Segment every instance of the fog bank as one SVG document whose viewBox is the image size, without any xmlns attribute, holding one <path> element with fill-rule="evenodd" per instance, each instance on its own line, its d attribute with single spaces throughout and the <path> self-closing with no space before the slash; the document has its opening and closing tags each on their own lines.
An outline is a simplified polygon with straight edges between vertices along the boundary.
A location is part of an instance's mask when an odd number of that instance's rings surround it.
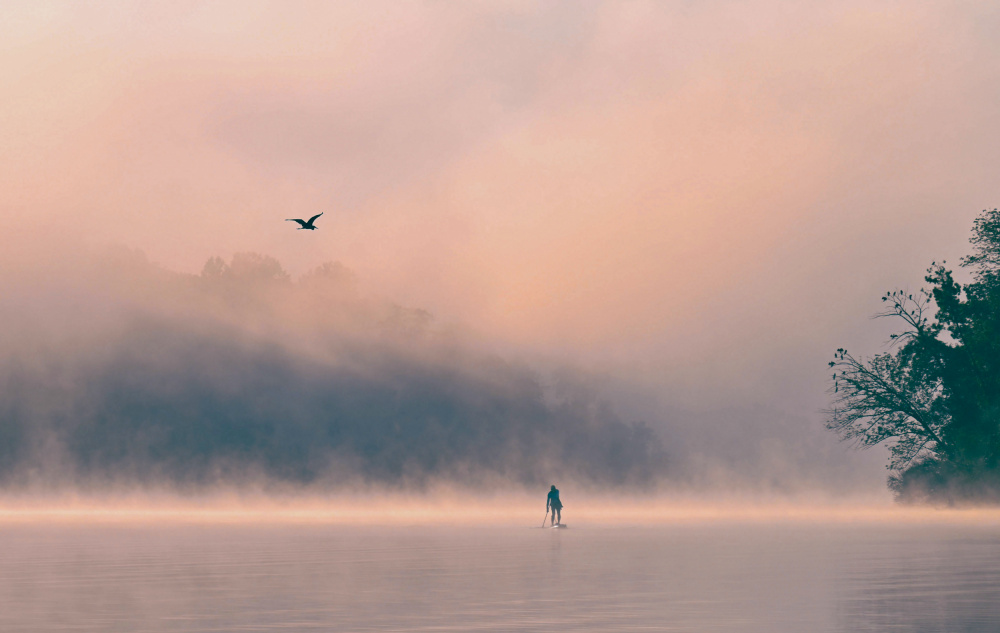
<svg viewBox="0 0 1000 633">
<path fill-rule="evenodd" d="M 868 320 L 886 289 L 919 287 L 925 266 L 965 254 L 971 218 L 1000 199 L 998 10 L 993 2 L 579 2 L 383 3 L 248 2 L 84 4 L 57 0 L 13 1 L 0 16 L 0 111 L 5 151 L 0 157 L 0 359 L 7 392 L 0 470 L 11 481 L 274 479 L 314 483 L 355 477 L 398 482 L 487 471 L 504 483 L 578 471 L 582 482 L 664 482 L 670 487 L 849 491 L 882 489 L 886 473 L 881 453 L 854 454 L 821 429 L 830 351 L 878 352 L 887 332 Z M 292 276 L 267 292 L 200 277 L 205 260 L 248 252 L 273 255 Z M 110 282 L 87 262 L 86 249 L 108 243 L 136 246 L 164 267 Z M 361 301 L 320 300 L 302 277 L 325 261 L 340 261 L 356 273 Z M 380 421 L 332 433 L 323 419 L 332 392 L 348 411 Z M 665 460 L 643 457 L 640 421 L 661 439 Z M 448 441 L 421 444 L 398 404 Z M 295 231 L 287 219 L 322 212 L 319 231 Z M 370 442 L 369 431 L 395 438 L 404 452 Z M 174 436 L 162 430 L 166 419 L 180 420 Z"/>
<path fill-rule="evenodd" d="M 450 480 L 470 485 L 540 485 L 556 477 L 607 486 L 650 486 L 666 473 L 667 462 L 658 435 L 644 424 L 623 422 L 606 404 L 564 379 L 546 387 L 532 368 L 487 353 L 436 324 L 430 314 L 359 293 L 353 273 L 340 264 L 324 264 L 293 282 L 274 258 L 241 253 L 228 262 L 212 257 L 200 275 L 176 274 L 148 262 L 140 252 L 120 248 L 67 264 L 63 278 L 11 294 L 4 306 L 7 336 L 0 369 L 0 478 L 8 485 L 48 484 L 100 489 L 115 484 L 194 486 L 291 483 L 329 488 L 375 483 L 420 487 L 429 481 Z"/>
</svg>

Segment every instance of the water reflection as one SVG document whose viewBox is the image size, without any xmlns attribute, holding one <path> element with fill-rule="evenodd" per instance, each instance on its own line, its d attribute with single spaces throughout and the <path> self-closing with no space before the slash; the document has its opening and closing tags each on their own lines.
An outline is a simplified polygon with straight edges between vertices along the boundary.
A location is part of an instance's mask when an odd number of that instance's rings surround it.
<svg viewBox="0 0 1000 633">
<path fill-rule="evenodd" d="M 839 619 L 843 630 L 859 631 L 952 632 L 994 632 L 1000 630 L 1000 539 L 994 529 L 938 529 L 911 530 L 890 538 L 883 534 L 869 540 L 865 559 L 843 577 L 844 595 L 839 604 Z"/>
<path fill-rule="evenodd" d="M 0 631 L 232 631 L 237 630 L 328 631 L 551 631 L 553 627 L 578 631 L 641 631 L 650 630 L 743 632 L 902 631 L 994 631 L 1000 621 L 1000 562 L 997 537 L 988 529 L 934 527 L 817 529 L 811 526 L 703 526 L 553 530 L 422 527 L 234 526 L 16 526 L 0 527 Z"/>
</svg>

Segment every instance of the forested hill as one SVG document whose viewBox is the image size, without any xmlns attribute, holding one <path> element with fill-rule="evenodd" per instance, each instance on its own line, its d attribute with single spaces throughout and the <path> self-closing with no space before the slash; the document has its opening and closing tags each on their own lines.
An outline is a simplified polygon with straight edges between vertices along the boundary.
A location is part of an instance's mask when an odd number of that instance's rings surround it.
<svg viewBox="0 0 1000 633">
<path fill-rule="evenodd" d="M 123 250 L 102 258 L 49 292 L 39 288 L 9 294 L 0 314 L 6 320 L 0 381 L 0 480 L 9 487 L 31 482 L 98 486 L 108 483 L 208 485 L 222 482 L 275 481 L 333 487 L 361 482 L 416 486 L 431 481 L 550 483 L 551 477 L 574 478 L 600 485 L 645 484 L 654 481 L 665 466 L 659 440 L 645 425 L 624 423 L 585 390 L 566 385 L 546 389 L 532 369 L 476 350 L 458 336 L 437 328 L 429 314 L 362 295 L 349 269 L 329 263 L 293 281 L 271 257 L 241 253 L 228 262 L 212 258 L 199 276 L 174 273 L 150 264 L 141 254 Z"/>
</svg>

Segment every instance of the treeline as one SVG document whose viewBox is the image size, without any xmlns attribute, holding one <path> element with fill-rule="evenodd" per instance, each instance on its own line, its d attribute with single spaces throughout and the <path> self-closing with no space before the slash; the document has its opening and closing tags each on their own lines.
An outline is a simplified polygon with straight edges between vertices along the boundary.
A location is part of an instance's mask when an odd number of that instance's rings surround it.
<svg viewBox="0 0 1000 633">
<path fill-rule="evenodd" d="M 961 260 L 961 266 L 971 272 L 971 281 L 962 285 L 944 264 L 932 263 L 925 278 L 930 287 L 917 293 L 889 292 L 881 298 L 888 308 L 878 316 L 898 318 L 904 327 L 892 336 L 893 350 L 870 358 L 859 358 L 840 348 L 833 362 L 833 402 L 827 422 L 828 428 L 866 448 L 886 442 L 890 447 L 889 485 L 901 501 L 960 502 L 1000 502 L 1000 210 L 984 210 L 974 222 L 971 239 L 972 253 Z"/>
<path fill-rule="evenodd" d="M 199 276 L 174 273 L 148 263 L 138 252 L 120 251 L 93 267 L 90 278 L 73 282 L 87 287 L 75 313 L 60 305 L 58 317 L 21 319 L 35 322 L 16 342 L 6 341 L 0 361 L 0 481 L 8 486 L 40 481 L 95 486 L 112 483 L 199 485 L 261 481 L 333 487 L 358 483 L 419 485 L 443 478 L 478 485 L 499 481 L 539 485 L 570 477 L 608 486 L 651 483 L 665 468 L 660 440 L 645 425 L 625 423 L 584 389 L 551 389 L 528 367 L 485 353 L 435 325 L 429 313 L 362 295 L 352 273 L 340 264 L 326 264 L 294 281 L 272 257 L 241 253 L 228 262 L 213 257 Z M 53 312 L 45 300 L 34 306 L 16 305 L 19 311 Z"/>
</svg>

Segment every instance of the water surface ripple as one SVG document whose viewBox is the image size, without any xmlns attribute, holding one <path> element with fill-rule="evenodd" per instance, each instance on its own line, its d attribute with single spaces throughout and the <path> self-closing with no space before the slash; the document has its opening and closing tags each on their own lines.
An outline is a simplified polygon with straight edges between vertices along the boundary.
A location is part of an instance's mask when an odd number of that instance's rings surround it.
<svg viewBox="0 0 1000 633">
<path fill-rule="evenodd" d="M 186 631 L 553 631 L 814 632 L 834 631 L 971 632 L 1000 631 L 1000 530 L 991 527 L 947 526 L 718 524 L 648 527 L 591 527 L 558 531 L 517 528 L 283 525 L 176 525 L 13 524 L 0 527 L 0 631 Z"/>
</svg>

